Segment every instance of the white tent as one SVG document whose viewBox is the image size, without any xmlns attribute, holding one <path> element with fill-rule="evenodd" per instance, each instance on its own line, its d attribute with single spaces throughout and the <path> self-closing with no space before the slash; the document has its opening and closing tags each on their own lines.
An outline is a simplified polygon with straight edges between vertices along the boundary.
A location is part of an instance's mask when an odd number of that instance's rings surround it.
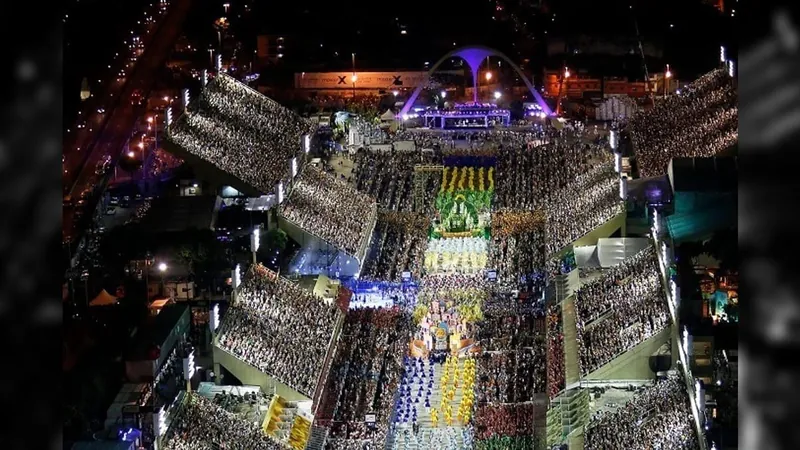
<svg viewBox="0 0 800 450">
<path fill-rule="evenodd" d="M 387 111 L 380 116 L 380 120 L 383 121 L 392 121 L 396 120 L 396 116 L 395 115 L 391 110 L 387 109 Z"/>
</svg>

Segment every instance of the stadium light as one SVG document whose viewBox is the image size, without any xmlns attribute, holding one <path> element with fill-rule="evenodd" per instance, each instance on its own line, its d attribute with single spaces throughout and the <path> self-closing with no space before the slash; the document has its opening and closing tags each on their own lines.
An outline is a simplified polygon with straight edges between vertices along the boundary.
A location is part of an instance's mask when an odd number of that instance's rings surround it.
<svg viewBox="0 0 800 450">
<path fill-rule="evenodd" d="M 495 91 L 494 94 L 494 98 L 496 99 L 500 99 L 502 97 L 502 93 L 498 91 Z"/>
</svg>

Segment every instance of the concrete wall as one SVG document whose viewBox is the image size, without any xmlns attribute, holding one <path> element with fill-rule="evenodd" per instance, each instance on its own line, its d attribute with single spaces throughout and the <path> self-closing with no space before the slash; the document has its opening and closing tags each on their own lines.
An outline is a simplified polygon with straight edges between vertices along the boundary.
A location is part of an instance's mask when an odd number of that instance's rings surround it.
<svg viewBox="0 0 800 450">
<path fill-rule="evenodd" d="M 657 352 L 660 347 L 670 341 L 672 326 L 669 326 L 657 334 L 593 372 L 581 378 L 587 380 L 623 380 L 646 379 L 653 379 L 656 375 L 649 369 L 649 357 Z"/>
<path fill-rule="evenodd" d="M 591 245 L 596 245 L 599 238 L 607 238 L 614 234 L 619 229 L 621 230 L 621 234 L 624 238 L 626 231 L 626 213 L 624 211 L 612 219 L 573 242 L 575 247 Z"/>
<path fill-rule="evenodd" d="M 214 363 L 219 364 L 225 368 L 245 385 L 252 385 L 259 386 L 265 392 L 269 392 L 274 387 L 277 394 L 289 401 L 308 401 L 310 398 L 296 391 L 292 388 L 282 383 L 256 368 L 237 359 L 236 357 L 214 345 L 212 348 Z"/>
</svg>

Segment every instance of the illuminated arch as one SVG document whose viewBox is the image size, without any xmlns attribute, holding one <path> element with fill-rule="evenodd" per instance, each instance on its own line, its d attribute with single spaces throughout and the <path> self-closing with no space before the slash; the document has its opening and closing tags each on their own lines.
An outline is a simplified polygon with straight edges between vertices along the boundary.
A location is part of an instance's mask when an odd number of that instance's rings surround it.
<svg viewBox="0 0 800 450">
<path fill-rule="evenodd" d="M 400 116 L 407 114 L 415 102 L 421 91 L 427 84 L 431 76 L 438 68 L 442 63 L 451 58 L 458 57 L 464 60 L 469 66 L 472 72 L 475 98 L 477 98 L 477 83 L 479 66 L 482 61 L 491 56 L 498 57 L 510 64 L 523 81 L 538 103 L 546 114 L 551 115 L 552 111 L 524 74 L 520 67 L 504 54 L 501 52 L 491 48 L 483 46 L 470 46 L 453 50 L 449 52 L 436 62 L 430 69 L 426 75 L 423 83 L 416 87 L 412 94 L 406 102 L 400 112 Z"/>
</svg>

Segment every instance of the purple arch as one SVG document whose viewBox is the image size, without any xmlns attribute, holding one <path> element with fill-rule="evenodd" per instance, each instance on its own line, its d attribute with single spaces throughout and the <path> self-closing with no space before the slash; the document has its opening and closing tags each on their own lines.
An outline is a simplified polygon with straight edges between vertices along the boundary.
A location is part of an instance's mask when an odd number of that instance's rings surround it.
<svg viewBox="0 0 800 450">
<path fill-rule="evenodd" d="M 447 53 L 431 67 L 425 77 L 424 82 L 417 86 L 410 97 L 405 103 L 399 114 L 401 116 L 408 114 L 413 105 L 432 74 L 436 71 L 441 64 L 452 57 L 458 57 L 464 60 L 469 66 L 472 72 L 475 97 L 477 97 L 477 88 L 478 72 L 480 64 L 483 60 L 490 56 L 498 57 L 510 64 L 521 78 L 542 109 L 547 115 L 551 115 L 552 111 L 524 74 L 520 67 L 504 54 L 494 49 L 482 46 L 472 46 L 457 49 Z"/>
</svg>

